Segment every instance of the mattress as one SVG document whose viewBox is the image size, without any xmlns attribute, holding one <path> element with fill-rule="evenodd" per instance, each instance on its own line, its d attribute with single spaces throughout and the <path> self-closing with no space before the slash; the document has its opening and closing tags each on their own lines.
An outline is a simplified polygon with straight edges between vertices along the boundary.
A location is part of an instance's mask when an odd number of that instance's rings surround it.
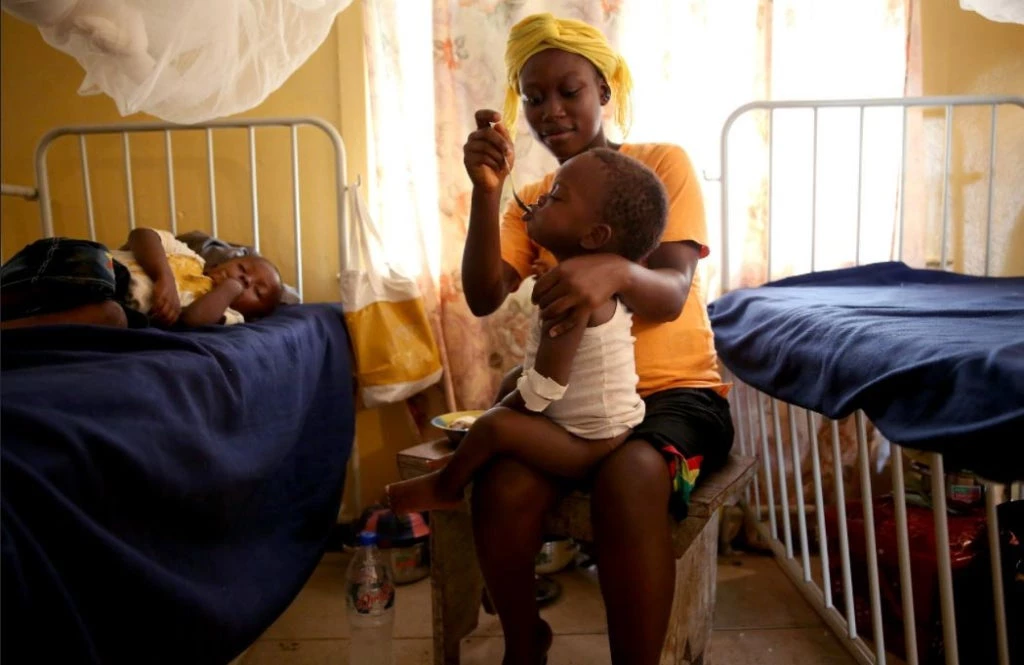
<svg viewBox="0 0 1024 665">
<path fill-rule="evenodd" d="M 349 342 L 340 309 L 329 305 L 288 306 L 262 322 L 179 333 L 70 326 L 17 330 L 3 333 L 0 400 L 2 443 L 2 659 L 20 663 L 25 653 L 38 662 L 226 663 L 257 638 L 290 603 L 318 563 L 337 515 L 354 432 L 354 400 Z"/>
<path fill-rule="evenodd" d="M 883 263 L 798 276 L 754 288 L 732 291 L 710 304 L 709 311 L 720 361 L 740 380 L 772 396 L 838 419 L 861 408 L 888 440 L 912 448 L 946 453 L 948 464 L 965 467 L 997 481 L 1024 478 L 1024 278 L 986 278 L 910 268 L 901 263 Z"/>
</svg>

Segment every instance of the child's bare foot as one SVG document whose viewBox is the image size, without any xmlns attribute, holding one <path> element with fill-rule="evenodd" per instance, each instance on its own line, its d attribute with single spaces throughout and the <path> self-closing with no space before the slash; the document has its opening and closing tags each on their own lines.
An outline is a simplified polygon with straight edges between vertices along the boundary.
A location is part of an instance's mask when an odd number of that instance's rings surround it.
<svg viewBox="0 0 1024 665">
<path fill-rule="evenodd" d="M 420 511 L 441 510 L 458 510 L 463 504 L 462 498 L 454 499 L 443 496 L 439 486 L 440 472 L 435 472 L 423 476 L 387 485 L 385 489 L 387 498 L 387 502 L 392 511 L 397 514 L 403 514 Z"/>
</svg>

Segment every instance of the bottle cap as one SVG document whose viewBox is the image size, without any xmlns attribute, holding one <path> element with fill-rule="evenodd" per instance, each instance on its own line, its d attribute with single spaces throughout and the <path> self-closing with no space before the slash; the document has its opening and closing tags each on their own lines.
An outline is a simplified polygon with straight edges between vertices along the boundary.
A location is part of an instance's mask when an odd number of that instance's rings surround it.
<svg viewBox="0 0 1024 665">
<path fill-rule="evenodd" d="M 377 534 L 373 531 L 361 531 L 357 537 L 357 544 L 360 546 L 375 546 L 377 543 Z"/>
</svg>

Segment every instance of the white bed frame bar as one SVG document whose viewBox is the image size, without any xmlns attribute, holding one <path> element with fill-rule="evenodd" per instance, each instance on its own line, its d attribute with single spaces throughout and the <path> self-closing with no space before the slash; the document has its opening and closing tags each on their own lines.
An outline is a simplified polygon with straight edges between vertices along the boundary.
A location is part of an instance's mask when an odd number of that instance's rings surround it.
<svg viewBox="0 0 1024 665">
<path fill-rule="evenodd" d="M 836 492 L 837 524 L 842 576 L 843 612 L 836 607 L 831 585 L 824 510 L 823 484 L 815 421 L 823 415 L 804 410 L 809 439 L 814 486 L 813 505 L 820 544 L 822 585 L 813 579 L 808 544 L 807 504 L 803 495 L 797 429 L 798 407 L 787 404 L 793 471 L 788 473 L 784 462 L 779 400 L 770 399 L 771 423 L 776 450 L 770 451 L 767 421 L 759 392 L 733 378 L 736 388 L 730 395 L 740 452 L 761 457 L 763 476 L 754 480 L 752 507 L 750 487 L 745 494 L 745 507 L 772 548 L 781 567 L 860 664 L 873 665 L 888 663 L 884 640 L 874 517 L 871 499 L 871 474 L 864 413 L 855 413 L 858 462 L 863 502 L 873 648 L 857 635 L 838 423 L 830 421 Z M 991 135 L 988 168 L 989 181 L 984 265 L 986 275 L 990 274 L 993 181 L 996 173 L 997 107 L 1006 106 L 1024 108 L 1024 97 L 999 96 L 951 97 L 756 102 L 739 107 L 726 119 L 721 136 L 721 262 L 722 294 L 730 290 L 728 168 L 730 130 L 737 119 L 750 112 L 768 112 L 768 274 L 770 280 L 772 231 L 772 155 L 775 148 L 771 129 L 774 113 L 789 109 L 812 110 L 814 118 L 812 197 L 817 197 L 818 113 L 823 107 L 860 109 L 859 157 L 863 156 L 864 109 L 876 107 L 894 107 L 903 109 L 903 144 L 897 234 L 897 258 L 902 261 L 907 149 L 907 113 L 911 107 L 945 108 L 942 267 L 946 266 L 946 251 L 949 228 L 949 189 L 953 109 L 967 106 L 991 108 Z M 919 664 L 910 571 L 910 555 L 903 465 L 900 447 L 892 444 L 890 460 L 892 474 L 907 665 Z M 959 661 L 946 509 L 933 510 L 935 527 L 945 661 L 947 665 L 958 665 Z M 999 665 L 1010 665 L 996 507 L 1005 487 L 988 482 L 984 484 Z M 930 454 L 932 505 L 946 506 L 945 478 L 942 454 Z M 795 504 L 801 560 L 795 560 L 787 477 L 795 480 Z M 811 266 L 814 271 L 816 217 L 812 217 Z M 860 236 L 858 232 L 856 255 L 859 264 L 861 255 Z M 762 497 L 766 501 L 767 525 L 763 522 Z M 780 505 L 776 505 L 775 484 L 777 472 Z M 862 184 L 859 174 L 857 185 L 859 202 Z M 776 515 L 781 514 L 781 533 Z M 861 222 L 858 208 L 858 230 Z"/>
<path fill-rule="evenodd" d="M 91 240 L 96 240 L 95 221 L 86 137 L 92 135 L 121 135 L 125 175 L 125 191 L 130 229 L 136 228 L 131 145 L 131 135 L 147 133 L 163 133 L 164 138 L 171 232 L 177 234 L 177 216 L 171 132 L 204 131 L 206 140 L 207 168 L 212 236 L 218 236 L 218 223 L 214 155 L 214 131 L 226 129 L 246 129 L 248 136 L 248 151 L 254 248 L 260 250 L 260 220 L 258 202 L 257 154 L 256 129 L 268 127 L 287 127 L 291 134 L 291 161 L 293 216 L 297 277 L 296 290 L 303 295 L 303 264 L 301 246 L 300 170 L 298 128 L 303 125 L 320 129 L 330 140 L 334 151 L 339 237 L 341 256 L 346 256 L 347 235 L 345 231 L 347 216 L 346 195 L 348 191 L 345 143 L 335 127 L 314 116 L 238 120 L 221 120 L 185 126 L 161 122 L 71 126 L 54 129 L 43 136 L 36 149 L 35 164 L 43 237 L 53 237 L 54 228 L 47 160 L 48 151 L 54 141 L 64 136 L 76 136 L 78 141 L 88 226 Z"/>
<path fill-rule="evenodd" d="M 332 144 L 335 170 L 335 190 L 340 258 L 348 255 L 347 206 L 349 186 L 345 144 L 340 134 L 334 126 L 317 117 L 279 117 L 213 121 L 191 125 L 180 125 L 158 122 L 70 126 L 57 128 L 42 136 L 35 153 L 35 169 L 38 189 L 4 184 L 2 194 L 22 197 L 32 201 L 37 195 L 40 206 L 42 237 L 54 236 L 52 200 L 47 162 L 49 149 L 56 140 L 66 136 L 76 137 L 78 143 L 86 211 L 90 240 L 97 240 L 87 144 L 87 137 L 97 135 L 120 135 L 125 173 L 125 191 L 130 229 L 136 227 L 131 140 L 134 135 L 149 133 L 164 133 L 165 165 L 169 196 L 170 231 L 177 235 L 177 207 L 172 146 L 172 133 L 205 132 L 210 216 L 213 236 L 218 237 L 218 223 L 215 172 L 215 151 L 214 138 L 217 130 L 242 129 L 247 130 L 254 249 L 260 250 L 260 219 L 258 203 L 257 150 L 257 130 L 263 128 L 289 128 L 291 141 L 291 173 L 293 225 L 295 242 L 296 288 L 301 298 L 304 294 L 303 271 L 299 127 L 306 126 L 321 130 Z M 356 519 L 361 511 L 361 478 L 358 449 L 355 440 L 350 458 L 349 475 Z"/>
</svg>

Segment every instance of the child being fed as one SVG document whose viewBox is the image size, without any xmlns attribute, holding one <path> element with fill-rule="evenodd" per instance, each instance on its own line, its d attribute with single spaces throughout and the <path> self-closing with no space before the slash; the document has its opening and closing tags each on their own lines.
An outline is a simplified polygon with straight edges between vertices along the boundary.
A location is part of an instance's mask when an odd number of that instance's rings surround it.
<svg viewBox="0 0 1024 665">
<path fill-rule="evenodd" d="M 553 475 L 574 479 L 583 478 L 598 462 L 625 441 L 631 429 L 643 420 L 646 406 L 638 393 L 631 314 L 616 297 L 611 297 L 565 334 L 553 337 L 541 324 L 539 308 L 534 316 L 523 365 L 514 390 L 473 424 L 447 466 L 437 472 L 387 486 L 387 499 L 395 513 L 448 508 L 458 504 L 475 472 L 497 455 L 510 456 Z M 530 238 L 553 254 L 558 261 L 593 253 L 615 253 L 631 261 L 642 261 L 657 245 L 665 227 L 668 205 L 664 187 L 658 177 L 639 161 L 610 149 L 593 149 L 565 162 L 558 171 L 551 188 L 524 216 Z"/>
</svg>

